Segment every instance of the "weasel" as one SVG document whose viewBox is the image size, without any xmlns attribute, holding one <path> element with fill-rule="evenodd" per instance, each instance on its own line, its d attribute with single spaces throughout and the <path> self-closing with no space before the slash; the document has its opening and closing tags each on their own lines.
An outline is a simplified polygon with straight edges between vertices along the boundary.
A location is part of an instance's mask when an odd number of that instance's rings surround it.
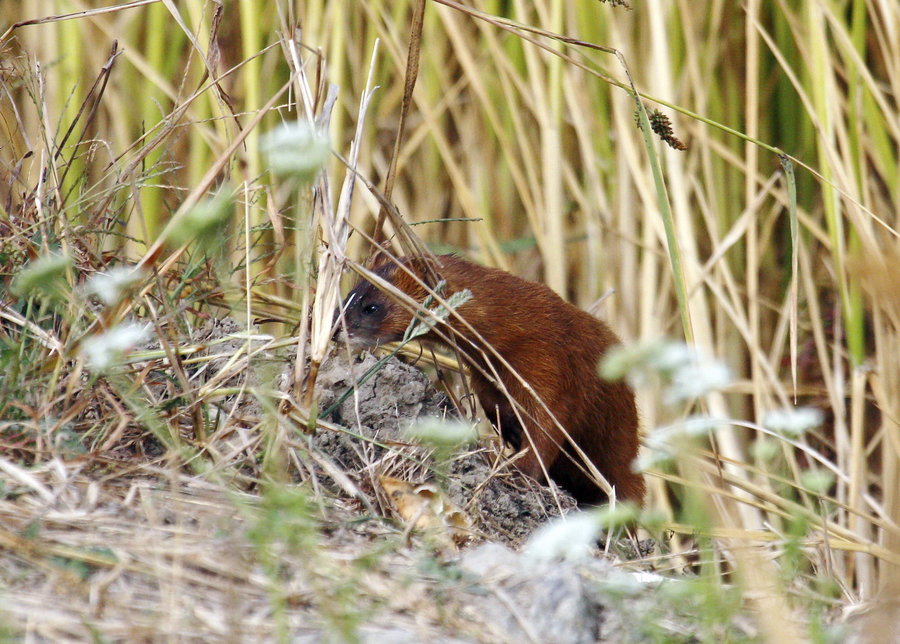
<svg viewBox="0 0 900 644">
<path fill-rule="evenodd" d="M 527 281 L 502 270 L 480 266 L 453 255 L 442 255 L 431 265 L 445 284 L 440 294 L 443 300 L 466 288 L 472 296 L 455 310 L 468 324 L 463 324 L 452 313 L 436 328 L 455 340 L 469 362 L 472 388 L 490 421 L 515 450 L 527 450 L 516 464 L 521 471 L 539 481 L 544 482 L 542 463 L 551 478 L 582 503 L 597 504 L 608 498 L 587 473 L 582 459 L 570 443 L 571 439 L 615 489 L 617 499 L 642 504 L 645 493 L 644 479 L 630 467 L 638 452 L 638 418 L 634 395 L 626 383 L 605 381 L 598 374 L 600 359 L 619 339 L 605 323 L 562 299 L 547 286 Z M 408 309 L 367 280 L 360 279 L 344 302 L 347 340 L 355 346 L 370 346 L 402 339 L 414 315 Z M 424 285 L 426 258 L 409 256 L 398 263 L 380 254 L 369 269 L 420 304 L 428 297 Z M 496 374 L 508 394 L 521 406 L 517 414 L 507 395 L 487 377 Z M 531 388 L 531 392 L 485 345 L 490 345 Z M 418 339 L 445 344 L 434 328 Z"/>
</svg>

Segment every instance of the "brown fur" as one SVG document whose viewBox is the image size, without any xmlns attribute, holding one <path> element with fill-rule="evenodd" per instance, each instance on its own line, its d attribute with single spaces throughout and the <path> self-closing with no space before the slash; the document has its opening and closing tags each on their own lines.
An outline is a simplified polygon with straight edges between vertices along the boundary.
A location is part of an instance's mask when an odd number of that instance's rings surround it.
<svg viewBox="0 0 900 644">
<path fill-rule="evenodd" d="M 505 441 L 517 449 L 527 448 L 533 442 L 536 451 L 529 450 L 516 462 L 520 470 L 542 482 L 542 461 L 552 479 L 568 490 L 579 502 L 598 503 L 607 499 L 599 487 L 577 466 L 575 453 L 545 409 L 512 373 L 494 358 L 489 366 L 479 350 L 487 342 L 527 382 L 594 465 L 616 489 L 617 498 L 642 504 L 646 487 L 641 476 L 630 469 L 638 449 L 638 421 L 633 392 L 626 384 L 605 381 L 598 376 L 598 364 L 607 349 L 620 341 L 606 324 L 566 302 L 546 286 L 521 279 L 504 271 L 473 264 L 455 256 L 440 256 L 434 268 L 446 283 L 443 298 L 467 288 L 473 296 L 457 310 L 484 342 L 452 316 L 442 332 L 453 337 L 474 365 L 470 370 L 473 389 L 491 422 L 499 428 Z M 353 343 L 368 346 L 401 339 L 413 316 L 408 310 L 367 281 L 361 280 L 345 300 L 348 339 Z M 421 304 L 427 295 L 423 286 L 390 259 L 380 258 L 370 267 L 376 274 Z M 479 367 L 489 374 L 496 370 L 506 390 L 525 410 L 519 412 L 525 424 L 526 437 L 511 403 L 480 371 Z M 402 263 L 421 279 L 425 259 L 405 258 Z M 442 342 L 433 330 L 421 339 Z"/>
</svg>

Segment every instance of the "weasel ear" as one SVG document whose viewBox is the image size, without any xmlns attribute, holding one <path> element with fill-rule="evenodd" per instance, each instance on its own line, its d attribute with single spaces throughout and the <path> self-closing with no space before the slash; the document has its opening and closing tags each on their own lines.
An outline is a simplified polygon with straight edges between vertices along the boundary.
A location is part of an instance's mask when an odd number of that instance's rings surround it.
<svg viewBox="0 0 900 644">
<path fill-rule="evenodd" d="M 418 256 L 398 256 L 387 247 L 387 242 L 378 246 L 371 256 L 366 260 L 365 265 L 367 269 L 373 272 L 380 271 L 393 273 L 400 263 L 421 280 L 425 280 L 429 274 L 439 274 L 440 268 L 440 258 L 433 259 L 428 257 Z"/>
<path fill-rule="evenodd" d="M 377 268 L 387 263 L 394 263 L 391 259 L 392 254 L 388 245 L 389 242 L 386 240 L 380 244 L 375 245 L 373 252 L 367 259 L 365 263 L 366 268 L 373 271 Z"/>
<path fill-rule="evenodd" d="M 420 279 L 425 279 L 426 274 L 427 276 L 430 267 L 432 271 L 436 271 L 440 268 L 439 263 L 429 258 L 420 256 L 404 258 L 404 262 L 411 271 L 416 274 Z"/>
</svg>

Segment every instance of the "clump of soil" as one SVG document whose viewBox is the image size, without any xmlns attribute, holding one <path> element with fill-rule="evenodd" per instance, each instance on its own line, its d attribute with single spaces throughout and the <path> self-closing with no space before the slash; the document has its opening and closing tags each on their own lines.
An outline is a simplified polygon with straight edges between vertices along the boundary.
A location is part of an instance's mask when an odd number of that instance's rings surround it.
<svg viewBox="0 0 900 644">
<path fill-rule="evenodd" d="M 575 501 L 561 489 L 540 485 L 506 463 L 499 440 L 486 440 L 476 449 L 457 454 L 447 462 L 436 463 L 430 449 L 411 443 L 405 432 L 407 426 L 422 416 L 455 416 L 447 397 L 436 390 L 422 371 L 394 357 L 366 381 L 356 386 L 355 393 L 338 405 L 326 419 L 349 428 L 349 432 L 319 431 L 314 444 L 328 454 L 364 489 L 372 474 L 392 476 L 415 484 L 431 480 L 439 484 L 455 505 L 466 513 L 481 536 L 515 546 L 550 518 L 575 508 Z M 348 360 L 346 351 L 338 350 L 322 368 L 317 381 L 319 409 L 326 411 L 379 361 L 370 353 Z"/>
</svg>

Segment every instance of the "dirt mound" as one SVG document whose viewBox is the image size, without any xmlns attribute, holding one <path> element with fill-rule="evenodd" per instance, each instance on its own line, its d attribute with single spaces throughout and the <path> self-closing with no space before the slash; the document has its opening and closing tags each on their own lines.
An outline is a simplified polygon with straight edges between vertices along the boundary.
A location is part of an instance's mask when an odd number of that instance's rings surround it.
<svg viewBox="0 0 900 644">
<path fill-rule="evenodd" d="M 318 431 L 314 444 L 326 453 L 367 492 L 373 492 L 371 481 L 380 476 L 392 476 L 414 484 L 433 481 L 470 517 L 478 535 L 514 546 L 548 519 L 575 507 L 575 501 L 562 490 L 540 485 L 506 464 L 498 441 L 484 440 L 477 449 L 455 454 L 446 462 L 436 463 L 431 449 L 412 443 L 405 430 L 415 420 L 423 417 L 454 418 L 454 412 L 446 396 L 436 390 L 422 371 L 393 357 L 342 401 L 336 402 L 379 362 L 369 352 L 349 360 L 345 351 L 337 351 L 323 367 L 318 377 L 319 409 L 325 411 L 334 408 L 325 419 L 346 427 L 349 431 Z"/>
</svg>

